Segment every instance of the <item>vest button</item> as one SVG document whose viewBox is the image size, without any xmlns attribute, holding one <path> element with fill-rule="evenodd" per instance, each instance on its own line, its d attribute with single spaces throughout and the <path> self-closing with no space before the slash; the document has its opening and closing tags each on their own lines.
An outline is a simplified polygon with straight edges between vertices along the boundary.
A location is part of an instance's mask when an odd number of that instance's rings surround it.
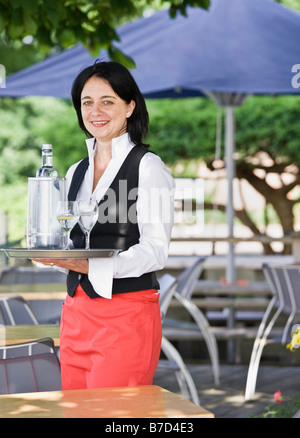
<svg viewBox="0 0 300 438">
<path fill-rule="evenodd" d="M 78 276 L 78 277 L 79 282 L 82 278 L 82 275 L 80 273 Z"/>
</svg>

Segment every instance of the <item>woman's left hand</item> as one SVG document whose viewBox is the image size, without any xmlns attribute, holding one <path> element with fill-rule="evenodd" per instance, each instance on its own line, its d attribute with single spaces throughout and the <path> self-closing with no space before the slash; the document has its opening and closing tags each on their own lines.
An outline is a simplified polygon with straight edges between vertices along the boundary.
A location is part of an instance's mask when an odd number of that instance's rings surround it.
<svg viewBox="0 0 300 438">
<path fill-rule="evenodd" d="M 87 274 L 89 270 L 89 266 L 88 259 L 33 259 L 31 260 L 43 264 L 47 266 L 51 266 L 55 265 L 55 266 L 82 273 Z"/>
</svg>

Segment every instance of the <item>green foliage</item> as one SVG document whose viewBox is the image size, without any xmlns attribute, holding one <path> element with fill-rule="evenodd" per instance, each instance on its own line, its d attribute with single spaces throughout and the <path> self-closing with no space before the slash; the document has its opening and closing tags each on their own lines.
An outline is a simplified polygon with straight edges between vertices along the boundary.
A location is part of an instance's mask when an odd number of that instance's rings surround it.
<svg viewBox="0 0 300 438">
<path fill-rule="evenodd" d="M 201 159 L 207 162 L 213 161 L 215 154 L 217 106 L 208 99 L 189 98 L 191 99 L 157 100 L 151 100 L 147 102 L 150 115 L 149 141 L 154 150 L 169 164 L 173 164 L 180 160 Z M 241 107 L 235 108 L 236 128 L 235 138 L 237 154 L 237 161 L 243 161 L 247 158 L 252 157 L 263 151 L 280 161 L 285 160 L 287 164 L 292 163 L 298 163 L 300 159 L 300 96 L 254 96 L 248 98 Z M 196 177 L 196 173 L 189 175 Z M 224 145 L 221 152 L 224 154 Z"/>
<path fill-rule="evenodd" d="M 84 136 L 78 126 L 75 112 L 70 103 L 59 99 L 49 98 L 28 98 L 17 99 L 19 100 L 5 98 L 0 101 L 0 118 L 1 122 L 0 145 L 0 184 L 13 184 L 15 180 L 27 180 L 28 177 L 33 176 L 41 164 L 41 147 L 43 143 L 52 143 L 54 150 L 54 165 L 62 177 L 71 164 L 87 155 L 84 143 Z"/>
<path fill-rule="evenodd" d="M 1 44 L 0 40 L 0 64 L 5 65 L 6 73 L 7 76 L 22 69 L 30 66 L 44 59 L 45 55 L 37 50 L 32 44 L 15 43 Z"/>
<path fill-rule="evenodd" d="M 54 155 L 54 165 L 57 169 L 60 176 L 64 176 L 69 166 L 87 155 L 84 140 L 84 136 L 78 126 L 75 111 L 69 102 L 51 98 L 29 98 L 13 99 L 5 98 L 0 100 L 0 118 L 1 122 L 0 141 L 0 204 L 8 215 L 8 233 L 9 241 L 24 239 L 25 230 L 27 205 L 27 183 L 28 177 L 35 176 L 36 171 L 41 165 L 41 147 L 43 143 L 53 143 Z"/>
<path fill-rule="evenodd" d="M 87 150 L 85 144 L 85 136 L 78 126 L 77 117 L 74 109 L 70 102 L 58 99 L 47 98 L 49 99 L 38 99 L 38 104 L 40 109 L 40 114 L 31 123 L 31 127 L 35 142 L 38 146 L 38 153 L 40 158 L 41 152 L 41 145 L 44 143 L 49 143 L 53 145 L 54 162 L 53 160 L 54 167 L 58 170 L 60 176 L 64 176 L 68 168 L 75 162 L 83 158 L 87 155 Z M 32 99 L 35 104 L 37 99 Z"/>
<path fill-rule="evenodd" d="M 283 397 L 281 403 L 274 403 L 267 406 L 261 414 L 256 416 L 256 418 L 292 418 L 300 409 L 300 395 L 297 394 L 291 397 Z"/>
<path fill-rule="evenodd" d="M 14 241 L 22 239 L 25 239 L 26 226 L 27 204 L 27 184 L 23 181 L 17 181 L 13 184 L 9 184 L 1 185 L 0 196 L 0 200 L 1 208 L 7 212 L 8 220 L 8 233 L 9 241 Z"/>
<path fill-rule="evenodd" d="M 77 43 L 82 43 L 95 57 L 101 49 L 108 50 L 114 60 L 123 62 L 128 67 L 132 66 L 133 62 L 126 54 L 121 54 L 114 46 L 114 42 L 120 40 L 115 28 L 120 24 L 140 16 L 144 8 L 152 6 L 151 0 L 56 0 L 13 0 L 0 0 L 0 35 L 5 42 L 20 41 L 29 34 L 34 37 L 36 45 L 40 51 L 49 52 L 56 44 L 61 48 L 67 48 Z M 209 0 L 161 0 L 155 2 L 156 7 L 161 7 L 167 4 L 170 8 L 170 14 L 173 18 L 179 12 L 184 15 L 187 5 L 206 8 L 209 6 Z"/>
<path fill-rule="evenodd" d="M 13 99 L 2 99 L 0 102 L 0 118 L 1 122 L 0 149 L 1 158 L 0 163 L 0 184 L 11 184 L 15 181 L 26 177 L 32 174 L 38 163 L 34 149 L 32 133 L 30 129 L 30 119 L 35 117 L 37 113 L 35 108 L 26 102 L 21 106 Z"/>
<path fill-rule="evenodd" d="M 201 99 L 189 98 L 191 99 L 157 100 L 150 100 L 147 102 L 150 116 L 149 141 L 153 150 L 159 154 L 163 160 L 169 164 L 173 164 L 180 160 L 188 160 L 198 158 L 210 159 L 214 156 L 215 146 L 216 112 L 216 107 L 214 103 L 208 99 Z"/>
<path fill-rule="evenodd" d="M 300 150 L 299 146 L 300 140 L 300 96 L 278 96 L 274 97 L 264 96 L 249 97 L 241 108 L 236 109 L 236 148 L 239 154 L 239 159 L 242 160 L 249 156 L 253 156 L 259 152 L 263 151 L 274 157 L 279 157 L 289 163 L 298 162 L 300 158 Z"/>
<path fill-rule="evenodd" d="M 300 10 L 300 0 L 274 0 L 280 3 L 284 4 L 284 6 L 288 7 L 295 10 Z"/>
</svg>

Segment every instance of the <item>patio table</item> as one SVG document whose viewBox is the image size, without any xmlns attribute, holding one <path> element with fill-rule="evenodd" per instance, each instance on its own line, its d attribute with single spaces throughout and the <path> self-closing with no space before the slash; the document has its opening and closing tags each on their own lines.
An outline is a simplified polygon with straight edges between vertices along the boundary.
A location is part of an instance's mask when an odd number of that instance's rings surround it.
<svg viewBox="0 0 300 438">
<path fill-rule="evenodd" d="M 39 392 L 19 394 L 0 395 L 0 418 L 79 418 L 194 418 L 214 418 L 214 414 L 182 397 L 155 385 L 115 388 L 86 389 L 76 390 Z M 184 424 L 188 428 L 188 423 Z"/>
</svg>

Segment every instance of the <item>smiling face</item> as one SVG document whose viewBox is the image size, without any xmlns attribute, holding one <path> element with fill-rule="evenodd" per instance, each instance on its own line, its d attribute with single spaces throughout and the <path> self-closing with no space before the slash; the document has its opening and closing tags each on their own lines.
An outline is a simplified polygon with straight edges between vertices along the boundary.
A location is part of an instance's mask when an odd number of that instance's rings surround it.
<svg viewBox="0 0 300 438">
<path fill-rule="evenodd" d="M 128 104 L 115 93 L 107 81 L 93 75 L 85 84 L 82 90 L 81 97 L 81 109 L 82 117 L 85 127 L 93 137 L 95 137 L 99 143 L 106 143 L 111 142 L 112 139 L 124 134 L 127 130 L 127 120 L 131 115 L 135 107 L 135 103 L 133 100 Z"/>
</svg>

